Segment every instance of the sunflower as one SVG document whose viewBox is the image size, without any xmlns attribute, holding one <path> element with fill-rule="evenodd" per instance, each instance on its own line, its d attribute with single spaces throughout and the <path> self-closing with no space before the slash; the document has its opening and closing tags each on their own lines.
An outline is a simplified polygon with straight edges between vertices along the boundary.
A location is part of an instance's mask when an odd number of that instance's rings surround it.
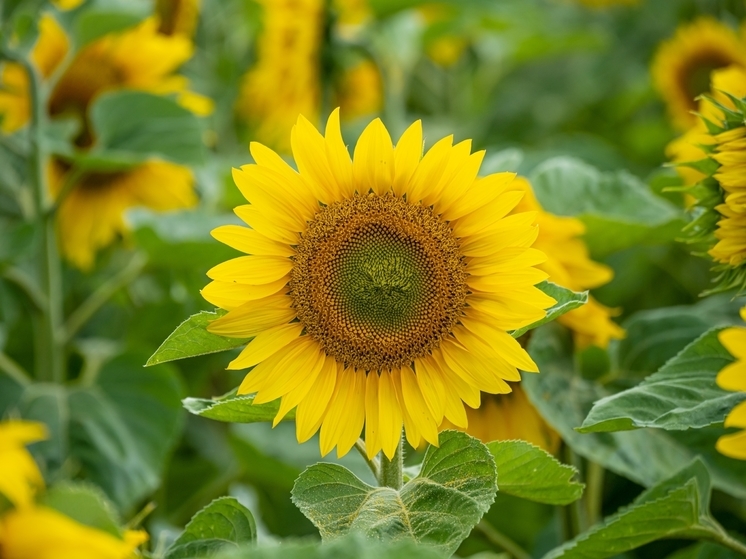
<svg viewBox="0 0 746 559">
<path fill-rule="evenodd" d="M 223 226 L 212 233 L 217 239 L 249 255 L 221 263 L 207 273 L 213 281 L 201 292 L 206 299 L 229 312 L 209 325 L 208 331 L 228 337 L 254 337 L 228 368 L 252 368 L 238 389 L 240 394 L 255 393 L 256 404 L 282 398 L 275 424 L 296 406 L 297 440 L 304 442 L 320 429 L 320 447 L 324 456 L 336 446 L 340 457 L 350 451 L 365 424 L 367 453 L 372 457 L 381 449 L 390 459 L 398 446 L 403 425 L 410 444 L 438 443 L 438 428 L 444 418 L 464 428 L 468 422 L 463 403 L 475 408 L 480 404 L 480 392 L 503 393 L 511 391 L 506 381 L 520 381 L 518 370 L 538 371 L 534 361 L 507 332 L 538 320 L 555 301 L 534 286 L 548 275 L 534 267 L 545 260 L 545 255 L 531 246 L 538 233 L 533 212 L 507 216 L 523 195 L 509 188 L 514 175 L 505 173 L 476 178 L 484 153 L 471 154 L 470 140 L 453 145 L 451 136 L 438 141 L 422 158 L 422 131 L 420 121 L 410 126 L 395 146 L 379 118 L 365 128 L 350 159 L 340 132 L 339 109 L 330 115 L 324 137 L 301 115 L 292 131 L 291 142 L 298 173 L 268 148 L 253 142 L 250 150 L 256 163 L 234 170 L 234 181 L 251 204 L 236 208 L 236 214 L 251 227 Z"/>
<path fill-rule="evenodd" d="M 212 112 L 212 101 L 188 90 L 188 80 L 182 76 L 174 75 L 175 70 L 191 56 L 193 48 L 189 40 L 180 36 L 168 37 L 158 33 L 158 21 L 151 17 L 132 29 L 107 35 L 91 43 L 78 52 L 60 78 L 50 97 L 48 112 L 52 117 L 71 113 L 84 117 L 90 105 L 98 95 L 107 91 L 126 88 L 146 91 L 158 94 L 174 94 L 182 105 L 202 116 Z M 28 79 L 21 65 L 11 63 L 4 65 L 0 90 L 0 112 L 3 116 L 3 131 L 10 134 L 26 125 L 30 118 Z M 66 56 L 70 43 L 58 22 L 48 13 L 40 17 L 39 38 L 32 52 L 32 60 L 44 78 L 50 76 Z M 86 143 L 91 138 L 84 132 L 78 142 Z"/>
<path fill-rule="evenodd" d="M 558 216 L 545 211 L 534 195 L 531 185 L 526 179 L 520 177 L 513 181 L 512 187 L 521 191 L 524 195 L 514 212 L 536 211 L 539 234 L 534 247 L 547 254 L 547 260 L 537 266 L 548 274 L 549 280 L 563 287 L 576 291 L 581 291 L 600 287 L 613 279 L 613 270 L 607 266 L 591 260 L 582 236 L 585 232 L 585 225 L 577 218 Z M 582 348 L 593 345 L 603 348 L 607 347 L 611 339 L 622 339 L 625 334 L 624 330 L 610 319 L 615 312 L 590 296 L 587 304 L 560 317 L 557 321 L 573 330 L 576 345 Z"/>
<path fill-rule="evenodd" d="M 86 0 L 53 0 L 53 5 L 61 10 L 70 10 L 76 8 L 82 4 Z"/>
<path fill-rule="evenodd" d="M 513 440 L 525 440 L 552 454 L 558 452 L 561 439 L 559 435 L 541 416 L 528 399 L 520 385 L 515 384 L 511 393 L 494 395 L 482 393 L 482 402 L 478 409 L 467 408 L 468 427 L 464 430 L 470 435 L 486 443 L 494 441 Z M 457 426 L 444 422 L 440 429 L 458 429 Z"/>
<path fill-rule="evenodd" d="M 701 114 L 705 123 L 699 134 L 699 148 L 704 158 L 687 163 L 696 168 L 703 178 L 687 191 L 695 198 L 694 219 L 687 227 L 692 242 L 703 242 L 709 245 L 708 253 L 716 263 L 715 269 L 720 272 L 715 290 L 746 289 L 746 170 L 746 69 L 733 67 L 713 73 L 713 93 L 702 100 Z"/>
<path fill-rule="evenodd" d="M 135 549 L 147 539 L 147 534 L 141 531 L 125 531 L 120 537 L 82 524 L 48 507 L 35 505 L 34 500 L 36 493 L 44 488 L 43 479 L 30 453 L 25 449 L 25 445 L 45 439 L 47 435 L 45 427 L 40 423 L 21 421 L 0 421 L 0 493 L 12 504 L 13 508 L 0 514 L 0 556 L 5 559 L 129 559 Z"/>
<path fill-rule="evenodd" d="M 712 71 L 718 69 L 734 65 L 746 68 L 746 45 L 732 29 L 712 18 L 703 17 L 678 29 L 675 37 L 665 42 L 659 47 L 652 64 L 652 75 L 656 87 L 666 103 L 670 114 L 676 127 L 685 131 L 697 123 L 697 118 L 693 113 L 697 108 L 696 97 L 708 91 Z"/>
<path fill-rule="evenodd" d="M 165 35 L 170 35 L 181 34 L 189 37 L 193 37 L 199 17 L 200 7 L 201 0 L 156 0 L 156 13 L 160 21 L 159 28 L 159 32 Z"/>
<path fill-rule="evenodd" d="M 263 28 L 257 48 L 257 63 L 244 77 L 236 107 L 239 117 L 248 123 L 253 132 L 254 137 L 280 151 L 290 151 L 289 132 L 300 113 L 314 122 L 319 118 L 321 97 L 321 51 L 324 23 L 324 0 L 258 0 L 263 8 Z"/>
<path fill-rule="evenodd" d="M 381 110 L 383 102 L 383 85 L 380 72 L 377 65 L 371 59 L 364 59 L 344 70 L 336 86 L 336 100 L 346 120 L 352 120 L 377 113 Z"/>
<path fill-rule="evenodd" d="M 83 176 L 61 205 L 58 214 L 59 241 L 63 253 L 69 261 L 82 270 L 87 270 L 92 267 L 96 252 L 112 243 L 118 236 L 125 235 L 128 229 L 124 220 L 124 212 L 133 207 L 145 207 L 158 211 L 163 211 L 188 208 L 193 206 L 198 202 L 193 186 L 194 179 L 190 168 L 164 161 L 150 161 L 133 168 L 117 172 L 89 173 Z M 69 170 L 66 164 L 54 160 L 49 167 L 50 187 L 54 196 L 58 194 L 66 180 Z"/>
<path fill-rule="evenodd" d="M 734 327 L 722 331 L 718 337 L 723 346 L 736 358 L 735 362 L 725 367 L 717 376 L 717 385 L 726 390 L 746 392 L 746 327 Z M 720 437 L 716 445 L 717 450 L 727 456 L 746 461 L 746 402 L 742 402 L 732 409 L 725 421 L 725 427 L 733 427 L 745 429 L 737 433 Z M 746 306 L 741 311 L 741 318 L 746 322 Z"/>
</svg>

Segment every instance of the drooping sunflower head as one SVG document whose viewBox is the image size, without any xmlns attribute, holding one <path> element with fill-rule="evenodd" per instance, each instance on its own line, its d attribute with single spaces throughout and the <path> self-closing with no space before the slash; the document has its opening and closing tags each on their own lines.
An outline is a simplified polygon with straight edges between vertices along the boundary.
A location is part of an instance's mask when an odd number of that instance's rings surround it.
<svg viewBox="0 0 746 559">
<path fill-rule="evenodd" d="M 686 130 L 695 125 L 698 119 L 693 113 L 697 108 L 697 97 L 708 91 L 712 71 L 734 65 L 746 68 L 746 45 L 731 28 L 709 17 L 703 17 L 679 28 L 675 36 L 660 46 L 652 64 L 652 75 L 656 87 L 666 103 L 669 112 L 676 127 L 682 130 Z"/>
<path fill-rule="evenodd" d="M 702 100 L 700 113 L 703 117 L 703 123 L 696 136 L 703 158 L 686 164 L 694 167 L 703 179 L 687 191 L 696 199 L 694 211 L 695 219 L 686 227 L 692 241 L 706 243 L 709 247 L 709 253 L 716 263 L 715 269 L 720 273 L 715 290 L 746 289 L 746 69 L 733 67 L 713 73 L 713 94 Z"/>
<path fill-rule="evenodd" d="M 506 173 L 477 177 L 484 152 L 472 153 L 470 141 L 453 145 L 452 136 L 439 141 L 422 157 L 422 125 L 412 124 L 395 146 L 381 120 L 375 120 L 363 131 L 351 159 L 341 136 L 338 110 L 331 114 L 324 137 L 302 116 L 292 130 L 291 141 L 297 172 L 269 149 L 255 143 L 250 147 L 256 163 L 234 171 L 234 180 L 250 204 L 235 210 L 250 227 L 224 226 L 212 232 L 217 239 L 247 254 L 219 265 L 207 273 L 213 281 L 201 292 L 207 300 L 230 312 L 210 324 L 210 331 L 225 336 L 254 338 L 228 368 L 253 368 L 239 388 L 239 393 L 256 393 L 255 403 L 282 399 L 276 423 L 296 406 L 297 437 L 302 443 L 320 429 L 323 455 L 336 446 L 340 455 L 347 453 L 365 426 L 367 453 L 393 456 L 403 425 L 409 440 L 415 447 L 423 439 L 437 445 L 438 428 L 445 418 L 458 427 L 468 425 L 464 402 L 472 408 L 479 406 L 480 392 L 510 393 L 508 382 L 521 380 L 517 369 L 536 372 L 536 365 L 508 332 L 539 320 L 554 301 L 534 286 L 548 275 L 534 267 L 546 256 L 531 247 L 537 236 L 534 211 L 508 216 L 524 194 L 509 188 L 514 175 Z"/>
</svg>

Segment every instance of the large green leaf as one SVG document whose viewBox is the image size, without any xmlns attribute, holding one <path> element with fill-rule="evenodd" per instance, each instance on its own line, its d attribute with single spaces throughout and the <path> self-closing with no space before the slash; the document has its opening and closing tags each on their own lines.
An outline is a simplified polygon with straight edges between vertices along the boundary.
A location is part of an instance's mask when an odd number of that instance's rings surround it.
<svg viewBox="0 0 746 559">
<path fill-rule="evenodd" d="M 609 348 L 614 375 L 627 378 L 641 378 L 657 371 L 669 360 L 675 356 L 690 343 L 713 327 L 740 323 L 739 304 L 726 294 L 707 298 L 692 306 L 678 306 L 647 310 L 635 313 L 623 323 L 627 336 L 614 344 Z"/>
<path fill-rule="evenodd" d="M 744 393 L 726 391 L 717 386 L 715 380 L 719 371 L 734 359 L 718 340 L 718 334 L 722 329 L 717 328 L 708 332 L 693 342 L 657 372 L 635 387 L 602 399 L 596 402 L 579 430 L 583 432 L 598 432 L 617 431 L 648 427 L 676 430 L 695 429 L 722 423 L 730 410 L 746 398 Z"/>
<path fill-rule="evenodd" d="M 527 332 L 554 320 L 567 313 L 586 304 L 588 300 L 588 292 L 575 292 L 550 282 L 544 281 L 536 286 L 542 291 L 556 300 L 556 303 L 550 308 L 546 310 L 546 317 L 532 324 L 519 329 L 512 332 L 512 336 L 517 338 Z"/>
<path fill-rule="evenodd" d="M 443 556 L 435 550 L 407 540 L 399 541 L 371 541 L 358 534 L 351 534 L 342 538 L 320 544 L 316 542 L 287 542 L 279 545 L 253 546 L 238 550 L 221 553 L 218 559 L 341 559 L 345 558 L 366 559 L 438 559 Z"/>
<path fill-rule="evenodd" d="M 234 548 L 239 545 L 255 541 L 256 537 L 256 526 L 252 513 L 232 497 L 222 497 L 215 500 L 196 514 L 187 525 L 184 531 L 174 542 L 165 554 L 165 559 L 186 559 L 194 557 L 211 557 L 226 547 Z"/>
<path fill-rule="evenodd" d="M 50 432 L 49 440 L 35 445 L 33 450 L 52 475 L 71 464 L 79 467 L 81 475 L 100 486 L 121 508 L 128 510 L 159 486 L 161 474 L 168 454 L 178 438 L 183 418 L 180 403 L 182 389 L 175 370 L 165 366 L 148 370 L 141 368 L 141 355 L 124 355 L 104 365 L 94 385 L 69 387 L 47 384 L 31 384 L 11 406 L 21 417 L 45 422 Z"/>
<path fill-rule="evenodd" d="M 215 399 L 187 398 L 183 400 L 183 406 L 191 413 L 214 420 L 237 423 L 245 423 L 268 422 L 273 420 L 279 410 L 281 401 L 277 400 L 264 404 L 253 404 L 255 394 L 237 395 L 234 391 L 219 398 Z M 285 420 L 294 419 L 295 415 L 294 409 L 285 416 Z"/>
<path fill-rule="evenodd" d="M 495 462 L 487 448 L 477 440 L 463 433 L 447 431 L 440 435 L 440 447 L 428 447 L 419 475 L 405 484 L 400 491 L 384 487 L 373 487 L 363 482 L 347 469 L 335 464 L 317 464 L 305 470 L 297 480 L 292 493 L 293 500 L 305 515 L 316 525 L 324 539 L 333 539 L 349 532 L 359 531 L 374 539 L 409 539 L 435 547 L 446 555 L 451 555 L 479 521 L 494 500 L 496 489 Z"/>
<path fill-rule="evenodd" d="M 594 402 L 611 395 L 610 391 L 599 384 L 581 377 L 574 372 L 572 345 L 570 334 L 554 324 L 536 331 L 529 344 L 529 351 L 541 370 L 539 375 L 523 375 L 522 384 L 527 395 L 540 414 L 561 436 L 574 451 L 616 473 L 644 486 L 649 487 L 665 479 L 682 464 L 688 462 L 701 451 L 661 430 L 645 429 L 612 433 L 598 433 L 582 434 L 576 431 L 588 414 Z M 727 464 L 706 453 L 703 458 L 712 472 L 714 486 L 742 498 L 746 497 L 746 466 L 729 458 Z M 687 438 L 700 431 L 681 433 Z"/>
<path fill-rule="evenodd" d="M 671 537 L 718 540 L 728 537 L 724 530 L 709 513 L 709 504 L 711 491 L 709 474 L 705 465 L 699 460 L 695 460 L 672 477 L 649 489 L 642 494 L 630 505 L 591 529 L 545 555 L 543 559 L 601 559 L 618 555 L 659 539 Z"/>
<path fill-rule="evenodd" d="M 582 496 L 584 485 L 572 479 L 578 471 L 572 466 L 562 464 L 542 449 L 526 441 L 513 440 L 515 441 L 497 441 L 486 444 L 495 460 L 498 478 L 498 490 L 503 493 L 538 502 L 557 505 L 564 505 L 574 502 Z"/>
<path fill-rule="evenodd" d="M 671 203 L 657 196 L 641 181 L 627 172 L 602 173 L 590 165 L 569 157 L 557 157 L 547 161 L 534 170 L 530 178 L 537 197 L 546 210 L 559 215 L 579 217 L 588 228 L 585 238 L 593 253 L 600 256 L 643 243 L 661 243 L 674 238 L 684 225 L 683 213 Z"/>
<path fill-rule="evenodd" d="M 124 90 L 102 94 L 95 100 L 89 112 L 92 127 L 95 133 L 96 142 L 91 150 L 80 157 L 79 165 L 93 169 L 102 168 L 106 169 L 137 164 L 152 158 L 159 158 L 187 165 L 196 165 L 205 159 L 205 149 L 202 139 L 202 126 L 197 117 L 172 99 L 144 92 Z"/>
<path fill-rule="evenodd" d="M 202 311 L 182 322 L 147 361 L 146 366 L 155 365 L 171 361 L 233 349 L 246 344 L 250 340 L 246 339 L 228 338 L 213 334 L 207 331 L 208 324 L 223 315 L 226 311 L 218 310 L 214 312 Z"/>
</svg>

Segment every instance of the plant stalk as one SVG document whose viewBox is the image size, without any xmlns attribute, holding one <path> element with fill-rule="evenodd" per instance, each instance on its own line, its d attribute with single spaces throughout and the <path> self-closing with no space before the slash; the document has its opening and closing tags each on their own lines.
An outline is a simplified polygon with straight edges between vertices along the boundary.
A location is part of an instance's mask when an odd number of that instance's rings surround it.
<svg viewBox="0 0 746 559">
<path fill-rule="evenodd" d="M 380 487 L 389 487 L 396 490 L 402 489 L 403 481 L 403 440 L 401 437 L 392 460 L 389 460 L 385 455 L 381 454 L 379 475 L 378 479 Z"/>
<path fill-rule="evenodd" d="M 746 557 L 746 545 L 732 537 L 725 532 L 720 530 L 715 533 L 713 533 L 711 538 L 714 542 L 719 544 L 745 557 Z"/>
<path fill-rule="evenodd" d="M 33 195 L 37 221 L 41 234 L 41 252 L 40 273 L 42 288 L 46 296 L 47 306 L 41 313 L 36 339 L 36 373 L 38 379 L 60 383 L 64 380 L 64 345 L 59 336 L 63 319 L 63 296 L 60 260 L 53 217 L 47 210 L 50 206 L 46 174 L 47 156 L 43 134 L 43 130 L 46 119 L 46 102 L 41 78 L 38 71 L 30 61 L 24 59 L 22 63 L 29 78 L 29 90 L 31 110 L 31 175 L 34 187 Z"/>
<path fill-rule="evenodd" d="M 518 544 L 506 535 L 501 532 L 486 520 L 482 519 L 475 528 L 494 546 L 506 552 L 514 559 L 532 559 L 532 556 Z"/>
<path fill-rule="evenodd" d="M 605 471 L 603 467 L 597 463 L 589 460 L 587 463 L 585 500 L 586 502 L 586 513 L 589 526 L 593 526 L 601 520 L 602 514 L 603 490 Z"/>
<path fill-rule="evenodd" d="M 375 456 L 372 460 L 368 459 L 366 446 L 364 441 L 359 438 L 355 444 L 355 448 L 362 457 L 366 463 L 376 479 L 379 479 L 380 473 L 380 469 L 379 460 Z"/>
</svg>

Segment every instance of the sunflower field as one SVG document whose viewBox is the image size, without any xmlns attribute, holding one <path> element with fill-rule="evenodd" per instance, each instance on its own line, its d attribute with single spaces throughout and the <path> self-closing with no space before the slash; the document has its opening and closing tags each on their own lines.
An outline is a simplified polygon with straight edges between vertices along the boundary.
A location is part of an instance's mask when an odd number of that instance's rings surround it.
<svg viewBox="0 0 746 559">
<path fill-rule="evenodd" d="M 746 557 L 746 0 L 0 0 L 0 559 L 605 559 L 733 559 Z"/>
</svg>

